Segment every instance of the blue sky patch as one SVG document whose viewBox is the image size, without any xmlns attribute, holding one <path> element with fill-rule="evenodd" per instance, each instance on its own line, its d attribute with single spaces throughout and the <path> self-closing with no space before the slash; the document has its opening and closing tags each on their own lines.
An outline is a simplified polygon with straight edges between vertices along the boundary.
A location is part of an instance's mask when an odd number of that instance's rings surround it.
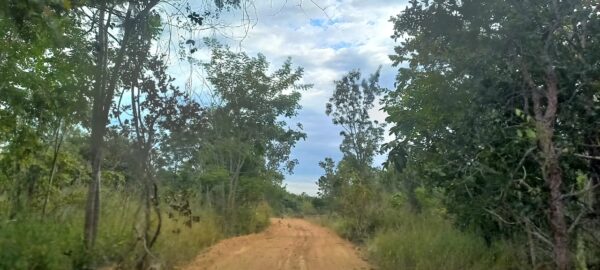
<svg viewBox="0 0 600 270">
<path fill-rule="evenodd" d="M 318 27 L 322 27 L 326 26 L 327 22 L 327 20 L 323 19 L 310 19 L 310 25 L 313 26 Z"/>
<path fill-rule="evenodd" d="M 348 48 L 354 45 L 350 44 L 352 43 L 341 41 L 343 42 L 334 43 L 336 44 L 331 45 L 331 49 L 332 48 L 336 50 L 337 50 L 345 48 Z"/>
</svg>

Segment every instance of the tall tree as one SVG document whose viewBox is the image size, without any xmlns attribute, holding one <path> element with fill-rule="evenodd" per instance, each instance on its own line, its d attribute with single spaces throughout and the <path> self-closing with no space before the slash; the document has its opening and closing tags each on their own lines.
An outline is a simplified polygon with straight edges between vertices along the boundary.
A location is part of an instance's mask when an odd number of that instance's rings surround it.
<svg viewBox="0 0 600 270">
<path fill-rule="evenodd" d="M 369 113 L 374 107 L 376 99 L 383 91 L 379 84 L 380 71 L 378 70 L 367 79 L 361 79 L 360 71 L 356 70 L 350 72 L 340 80 L 335 82 L 335 89 L 333 94 L 326 106 L 326 114 L 332 117 L 333 123 L 343 128 L 340 134 L 343 138 L 340 148 L 345 158 L 354 163 L 364 173 L 371 164 L 375 155 L 380 152 L 380 144 L 383 138 L 385 124 L 371 120 Z"/>
<path fill-rule="evenodd" d="M 589 102 L 573 103 L 577 98 L 589 99 L 594 87 L 589 76 L 597 72 L 586 63 L 597 63 L 599 56 L 589 47 L 597 37 L 588 33 L 598 25 L 597 6 L 586 1 L 530 1 L 526 2 L 494 1 L 421 1 L 413 0 L 403 13 L 392 19 L 395 24 L 394 38 L 403 40 L 392 59 L 398 64 L 409 63 L 400 67 L 396 91 L 389 95 L 386 109 L 395 125 L 392 130 L 412 151 L 433 184 L 443 186 L 459 215 L 481 216 L 477 219 L 488 229 L 501 230 L 502 225 L 519 224 L 524 231 L 534 223 L 537 231 L 550 230 L 551 240 L 541 237 L 544 243 L 551 243 L 554 261 L 558 270 L 571 268 L 569 229 L 578 224 L 577 213 L 569 213 L 569 207 L 587 212 L 577 202 L 569 205 L 567 189 L 590 193 L 594 188 L 581 189 L 569 176 L 585 168 L 585 160 L 576 158 L 581 148 L 578 134 L 591 134 L 592 126 L 577 120 L 578 115 L 591 113 Z M 485 215 L 496 218 L 498 225 L 485 221 Z M 472 208 L 474 198 L 482 203 Z M 514 208 L 515 204 L 528 205 L 524 208 Z M 548 213 L 546 221 L 538 218 Z M 547 212 L 530 210 L 546 208 Z"/>
<path fill-rule="evenodd" d="M 161 0 L 144 0 L 142 1 L 102 1 L 90 3 L 76 10 L 77 14 L 86 25 L 92 27 L 88 30 L 95 34 L 94 43 L 94 68 L 92 112 L 91 123 L 91 153 L 92 181 L 90 182 L 86 207 L 84 238 L 87 247 L 92 247 L 96 238 L 99 217 L 102 149 L 111 107 L 114 101 L 115 91 L 122 86 L 122 70 L 130 59 L 135 56 L 145 59 L 149 53 L 153 41 L 160 29 L 161 17 L 157 10 Z M 203 18 L 197 13 L 188 8 L 190 24 L 196 26 L 202 24 Z M 230 1 L 214 1 L 219 10 L 229 6 L 236 7 L 241 3 L 237 0 Z M 139 71 L 141 67 L 137 67 Z"/>
<path fill-rule="evenodd" d="M 160 202 L 158 184 L 156 180 L 158 145 L 164 143 L 169 134 L 191 124 L 195 119 L 203 117 L 198 103 L 193 100 L 176 87 L 171 85 L 173 79 L 166 74 L 166 66 L 159 56 L 153 56 L 147 59 L 143 52 L 140 57 L 133 57 L 127 64 L 129 72 L 124 73 L 124 86 L 121 92 L 119 100 L 125 95 L 129 95 L 130 99 L 127 105 L 116 104 L 113 111 L 120 123 L 119 127 L 124 137 L 130 137 L 134 147 L 132 166 L 134 177 L 141 188 L 141 204 L 143 209 L 140 224 L 141 231 L 137 231 L 136 239 L 140 239 L 140 245 L 136 266 L 140 269 L 145 269 L 149 266 L 147 260 L 151 255 L 150 250 L 155 243 L 161 231 L 162 217 L 159 206 Z M 151 223 L 152 211 L 156 216 L 158 222 L 155 229 L 151 232 Z"/>
<path fill-rule="evenodd" d="M 99 219 L 102 152 L 110 111 L 117 87 L 121 84 L 122 69 L 126 61 L 126 52 L 134 49 L 146 54 L 151 47 L 132 47 L 141 44 L 135 42 L 136 32 L 153 27 L 152 23 L 155 18 L 152 14 L 152 10 L 158 4 L 159 0 L 151 0 L 147 1 L 136 1 L 124 3 L 105 1 L 98 2 L 96 6 L 87 7 L 79 12 L 86 14 L 91 7 L 95 12 L 90 20 L 96 33 L 94 45 L 95 49 L 95 72 L 93 92 L 91 127 L 91 154 L 92 180 L 89 185 L 84 228 L 84 240 L 88 248 L 93 247 L 97 233 Z M 111 28 L 117 24 L 119 25 L 116 46 L 109 39 L 116 37 L 110 32 L 115 30 Z M 151 35 L 142 35 L 143 38 L 152 39 Z"/>
<path fill-rule="evenodd" d="M 236 53 L 216 44 L 212 44 L 213 48 L 211 61 L 205 65 L 209 81 L 214 88 L 215 99 L 217 103 L 208 113 L 212 134 L 204 145 L 214 159 L 213 164 L 219 164 L 229 172 L 229 178 L 227 200 L 227 208 L 232 212 L 235 208 L 239 182 L 245 166 L 262 159 L 265 163 L 265 170 L 276 171 L 283 167 L 291 171 L 297 161 L 289 159 L 290 151 L 297 141 L 305 137 L 300 124 L 290 127 L 284 119 L 294 117 L 300 108 L 299 101 L 301 96 L 300 92 L 311 86 L 298 83 L 304 73 L 301 68 L 293 69 L 291 60 L 286 61 L 281 67 L 270 73 L 268 63 L 262 54 L 252 58 L 244 53 Z"/>
</svg>

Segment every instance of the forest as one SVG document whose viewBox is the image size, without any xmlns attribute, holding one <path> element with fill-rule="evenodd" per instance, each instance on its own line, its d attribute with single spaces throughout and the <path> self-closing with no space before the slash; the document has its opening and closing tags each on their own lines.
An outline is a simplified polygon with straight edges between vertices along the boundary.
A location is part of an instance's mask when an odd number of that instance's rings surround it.
<svg viewBox="0 0 600 270">
<path fill-rule="evenodd" d="M 207 0 L 203 1 L 165 0 L 0 0 L 0 269 L 220 269 L 186 267 L 200 254 L 225 239 L 275 232 L 284 221 L 290 229 L 301 219 L 331 231 L 351 243 L 372 269 L 579 269 L 600 269 L 600 23 L 600 4 L 591 0 L 406 0 L 388 21 L 391 46 L 388 62 L 381 61 L 379 69 L 362 70 L 356 65 L 334 80 L 331 89 L 317 89 L 306 77 L 311 71 L 296 63 L 310 60 L 288 58 L 280 64 L 261 53 L 251 54 L 214 38 L 189 38 L 190 34 L 235 26 L 222 23 L 233 14 L 248 14 L 254 0 Z M 338 155 L 321 154 L 314 195 L 289 191 L 286 180 L 303 161 L 293 149 L 310 138 L 298 116 L 304 110 L 301 99 L 317 90 L 327 92 L 327 100 L 317 106 L 339 133 Z M 173 71 L 175 58 L 202 74 L 202 95 L 194 91 L 191 80 L 182 87 Z M 384 69 L 393 69 L 393 87 L 383 84 Z M 325 11 L 325 1 L 298 3 Z M 308 269 L 288 268 L 287 264 L 256 269 Z M 375 118 L 373 111 L 385 113 L 385 121 Z M 198 60 L 197 54 L 208 54 L 207 60 Z M 233 269 L 250 269 L 240 262 Z"/>
</svg>

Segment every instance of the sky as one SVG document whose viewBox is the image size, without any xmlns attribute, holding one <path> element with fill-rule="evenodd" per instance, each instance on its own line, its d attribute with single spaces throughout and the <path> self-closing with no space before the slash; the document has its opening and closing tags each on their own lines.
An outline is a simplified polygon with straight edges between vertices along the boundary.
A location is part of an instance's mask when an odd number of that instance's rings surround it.
<svg viewBox="0 0 600 270">
<path fill-rule="evenodd" d="M 191 39 L 199 40 L 203 37 L 212 37 L 238 51 L 243 51 L 250 55 L 263 54 L 274 69 L 281 65 L 288 57 L 292 58 L 293 65 L 305 68 L 302 83 L 313 84 L 312 88 L 304 92 L 300 102 L 302 107 L 298 115 L 287 123 L 302 123 L 307 137 L 305 141 L 300 141 L 292 151 L 292 157 L 300 161 L 292 175 L 287 175 L 284 183 L 289 191 L 298 194 L 304 192 L 310 195 L 316 195 L 317 191 L 316 181 L 323 172 L 317 163 L 327 157 L 332 157 L 336 162 L 341 159 L 339 145 L 341 141 L 340 128 L 336 127 L 325 113 L 325 105 L 334 91 L 334 81 L 339 79 L 350 70 L 359 69 L 365 77 L 372 73 L 381 65 L 380 85 L 392 90 L 397 68 L 392 67 L 389 58 L 396 43 L 392 38 L 393 26 L 389 19 L 402 11 L 407 1 L 365 0 L 255 0 L 253 4 L 247 4 L 243 10 L 236 10 L 225 13 L 219 18 L 219 23 L 227 26 L 182 34 Z M 172 66 L 169 72 L 176 79 L 176 83 L 200 94 L 204 86 L 201 73 L 183 62 Z M 373 119 L 383 121 L 387 115 L 378 107 L 370 112 Z M 202 61 L 209 59 L 209 50 L 200 48 L 195 57 Z M 378 156 L 374 165 L 380 165 L 384 160 L 384 156 Z M 192 8 L 203 9 L 198 4 Z"/>
</svg>

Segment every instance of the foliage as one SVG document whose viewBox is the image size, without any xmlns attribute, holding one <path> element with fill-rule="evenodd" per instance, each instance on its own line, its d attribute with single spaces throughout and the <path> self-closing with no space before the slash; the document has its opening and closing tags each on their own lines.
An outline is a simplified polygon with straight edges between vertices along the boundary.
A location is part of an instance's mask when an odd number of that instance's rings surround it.
<svg viewBox="0 0 600 270">
<path fill-rule="evenodd" d="M 574 263 L 568 259 L 573 242 L 568 239 L 578 233 L 566 230 L 582 224 L 575 218 L 598 208 L 585 206 L 579 198 L 570 199 L 565 190 L 590 191 L 577 186 L 574 176 L 583 171 L 589 171 L 588 186 L 596 182 L 594 161 L 577 158 L 577 153 L 594 151 L 581 145 L 587 135 L 591 145 L 597 145 L 597 129 L 584 120 L 596 112 L 591 96 L 598 89 L 590 75 L 598 73 L 588 63 L 597 63 L 596 36 L 587 34 L 598 26 L 597 8 L 584 1 L 547 1 L 513 2 L 491 1 L 411 1 L 404 11 L 392 19 L 395 31 L 394 38 L 399 41 L 392 59 L 399 68 L 396 89 L 385 97 L 385 109 L 392 124 L 391 131 L 398 137 L 392 146 L 404 155 L 406 168 L 418 177 L 426 188 L 443 192 L 444 203 L 460 228 L 474 230 L 491 242 L 495 239 L 524 239 L 527 234 L 531 267 L 554 259 L 558 268 L 563 269 Z M 597 222 L 592 217 L 579 233 L 586 234 Z M 585 264 L 592 266 L 597 262 L 591 260 Z M 549 255 L 547 249 L 553 249 L 555 254 Z"/>
<path fill-rule="evenodd" d="M 211 124 L 217 136 L 226 143 L 223 147 L 230 147 L 237 148 L 238 155 L 247 156 L 265 156 L 268 170 L 278 170 L 282 164 L 289 171 L 293 171 L 293 166 L 297 161 L 289 160 L 290 150 L 298 140 L 305 138 L 301 124 L 296 124 L 296 129 L 290 127 L 283 119 L 294 117 L 300 108 L 299 102 L 301 95 L 300 91 L 307 90 L 310 86 L 297 83 L 302 77 L 303 72 L 302 68 L 292 69 L 292 63 L 290 58 L 278 69 L 268 74 L 269 65 L 264 56 L 250 57 L 244 53 L 236 53 L 217 44 L 212 44 L 213 48 L 211 61 L 204 66 L 209 74 L 208 79 L 215 88 L 215 97 L 220 105 L 211 112 L 212 118 Z"/>
<path fill-rule="evenodd" d="M 378 95 L 385 91 L 378 85 L 379 77 L 379 69 L 367 79 L 361 79 L 361 73 L 355 70 L 350 72 L 340 80 L 335 82 L 336 84 L 335 91 L 326 106 L 326 114 L 332 117 L 333 123 L 343 128 L 343 130 L 340 134 L 343 138 L 340 149 L 346 159 L 357 164 L 355 166 L 361 169 L 366 168 L 372 163 L 374 155 L 379 153 L 379 144 L 383 138 L 385 124 L 380 124 L 377 120 L 372 121 L 368 112 L 374 108 L 374 103 Z"/>
<path fill-rule="evenodd" d="M 34 218 L 15 221 L 4 221 L 0 227 L 0 260 L 0 268 L 5 269 L 67 269 L 71 268 L 71 255 L 78 244 L 79 236 L 77 233 L 79 228 L 74 226 L 74 224 L 66 224 L 59 220 L 54 220 L 41 223 Z"/>
<path fill-rule="evenodd" d="M 295 116 L 299 108 L 300 91 L 309 87 L 298 83 L 303 73 L 301 68 L 294 69 L 290 60 L 272 73 L 264 56 L 250 57 L 215 44 L 213 48 L 213 65 L 197 66 L 209 72 L 214 94 L 220 102 L 202 108 L 200 101 L 173 85 L 164 56 L 150 51 L 160 37 L 162 14 L 155 8 L 158 1 L 125 2 L 119 1 L 76 2 L 64 1 L 63 5 L 46 1 L 8 1 L 10 12 L 0 11 L 0 31 L 6 35 L 0 43 L 0 138 L 0 242 L 1 269 L 86 269 L 104 266 L 126 268 L 174 267 L 192 258 L 200 250 L 227 236 L 260 231 L 270 224 L 271 214 L 286 212 L 284 199 L 294 198 L 282 185 L 284 171 L 291 172 L 297 161 L 288 158 L 296 141 L 305 137 L 301 125 L 290 126 L 283 120 Z M 235 7 L 239 1 L 220 1 L 217 8 Z M 224 154 L 236 154 L 237 161 L 223 159 Z M 303 201 L 297 200 L 293 210 L 298 212 Z M 221 69 L 222 65 L 239 69 Z M 197 12 L 193 19 L 202 21 Z"/>
</svg>

